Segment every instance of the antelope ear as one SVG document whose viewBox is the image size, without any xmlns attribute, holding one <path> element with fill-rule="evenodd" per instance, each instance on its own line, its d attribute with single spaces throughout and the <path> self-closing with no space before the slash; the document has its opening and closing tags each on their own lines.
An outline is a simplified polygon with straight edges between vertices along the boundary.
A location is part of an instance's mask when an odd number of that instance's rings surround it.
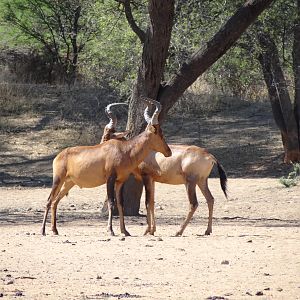
<svg viewBox="0 0 300 300">
<path fill-rule="evenodd" d="M 153 133 L 156 133 L 156 129 L 153 125 L 149 125 L 148 128 L 149 131 Z"/>
</svg>

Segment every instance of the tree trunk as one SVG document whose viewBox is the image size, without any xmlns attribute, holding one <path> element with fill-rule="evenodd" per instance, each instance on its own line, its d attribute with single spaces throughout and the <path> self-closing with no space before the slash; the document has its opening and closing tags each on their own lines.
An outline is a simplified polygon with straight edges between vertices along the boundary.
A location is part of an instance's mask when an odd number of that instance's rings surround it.
<svg viewBox="0 0 300 300">
<path fill-rule="evenodd" d="M 136 201 L 128 202 L 128 199 L 140 199 L 142 194 L 143 189 L 143 185 L 142 181 L 138 181 L 131 175 L 124 185 L 122 191 L 123 199 L 127 199 L 126 200 L 124 207 L 124 212 L 126 216 L 138 216 L 139 214 L 140 205 L 140 201 Z M 103 206 L 101 210 L 101 214 L 104 216 L 108 216 L 108 201 L 107 196 Z M 118 215 L 118 211 L 116 203 L 114 203 L 113 213 L 114 217 Z M 127 197 L 129 198 L 124 198 L 124 194 Z M 127 204 L 129 203 L 130 205 Z"/>
<path fill-rule="evenodd" d="M 293 53 L 292 51 L 293 59 L 293 65 L 294 77 L 295 91 L 294 108 L 295 118 L 297 123 L 298 129 L 298 135 L 299 145 L 300 143 L 300 0 L 298 0 L 297 3 L 297 15 L 295 20 L 294 29 L 294 34 Z M 298 159 L 299 161 L 300 159 L 300 155 Z"/>
<path fill-rule="evenodd" d="M 298 126 L 296 117 L 297 115 L 297 111 L 295 111 L 291 101 L 283 71 L 282 70 L 279 58 L 277 47 L 271 36 L 260 29 L 258 36 L 258 40 L 262 51 L 258 57 L 264 76 L 265 81 L 267 86 L 272 109 L 274 118 L 277 125 L 281 132 L 282 140 L 285 154 L 284 159 L 285 163 L 299 161 L 300 157 L 299 146 L 300 144 Z"/>
<path fill-rule="evenodd" d="M 79 51 L 78 42 L 78 41 L 79 19 L 81 15 L 81 6 L 77 6 L 74 12 L 74 17 L 71 35 L 72 53 L 72 59 L 70 62 L 69 76 L 69 80 L 68 84 L 69 86 L 74 85 L 77 77 L 77 68 Z"/>
<path fill-rule="evenodd" d="M 129 112 L 127 125 L 127 129 L 131 131 L 131 135 L 133 136 L 141 132 L 145 126 L 145 122 L 143 116 L 144 103 L 140 103 L 139 95 L 144 95 L 153 99 L 157 99 L 161 81 L 163 77 L 170 41 L 174 15 L 174 0 L 151 0 L 148 7 L 150 20 L 149 26 L 146 33 L 143 45 L 142 62 L 139 68 L 137 80 L 134 87 L 129 107 Z"/>
<path fill-rule="evenodd" d="M 183 64 L 179 71 L 163 86 L 161 83 L 168 52 L 174 15 L 174 0 L 149 0 L 149 7 L 150 25 L 145 35 L 145 39 L 143 47 L 142 61 L 139 68 L 137 81 L 134 87 L 129 107 L 129 113 L 127 127 L 134 135 L 138 134 L 144 128 L 145 124 L 143 117 L 143 104 L 138 100 L 141 94 L 148 96 L 161 102 L 163 107 L 159 117 L 161 123 L 165 118 L 169 110 L 182 95 L 187 88 L 215 62 L 228 51 L 250 24 L 252 24 L 260 13 L 269 6 L 272 0 L 249 0 L 236 12 L 205 46 L 194 53 L 189 61 Z M 123 193 L 125 210 L 125 215 L 128 207 L 139 207 L 140 196 L 137 192 L 133 198 L 133 193 L 139 189 L 133 184 L 131 188 L 126 187 Z"/>
<path fill-rule="evenodd" d="M 148 7 L 150 20 L 149 26 L 145 35 L 145 39 L 143 45 L 142 62 L 139 68 L 137 80 L 135 85 L 133 91 L 129 107 L 129 112 L 127 125 L 127 129 L 131 131 L 131 136 L 138 134 L 144 129 L 146 124 L 142 114 L 146 104 L 140 103 L 139 95 L 144 95 L 157 100 L 158 93 L 163 75 L 168 52 L 173 24 L 174 12 L 174 0 L 151 0 Z M 123 199 L 126 199 L 124 205 L 125 215 L 139 215 L 140 201 L 142 193 L 142 183 L 137 181 L 132 177 L 129 182 L 124 183 L 123 194 Z"/>
</svg>

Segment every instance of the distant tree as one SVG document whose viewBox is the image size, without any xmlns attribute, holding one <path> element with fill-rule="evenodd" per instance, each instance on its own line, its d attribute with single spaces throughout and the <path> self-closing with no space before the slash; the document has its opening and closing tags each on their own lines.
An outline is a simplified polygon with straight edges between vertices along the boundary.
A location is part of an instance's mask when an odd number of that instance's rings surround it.
<svg viewBox="0 0 300 300">
<path fill-rule="evenodd" d="M 58 64 L 63 71 L 63 79 L 69 85 L 73 85 L 76 79 L 78 62 L 79 56 L 86 44 L 92 39 L 99 29 L 98 25 L 93 17 L 93 6 L 95 1 L 87 0 L 5 0 L 3 5 L 4 11 L 3 13 L 5 22 L 18 29 L 22 35 L 41 44 L 51 57 L 53 65 Z"/>
<path fill-rule="evenodd" d="M 287 163 L 300 161 L 300 0 L 293 1 L 277 1 L 273 9 L 262 19 L 256 22 L 247 36 L 249 42 L 242 46 L 259 61 L 268 92 L 274 119 L 281 133 L 284 151 L 284 161 Z M 290 82 L 293 77 L 294 84 Z"/>
<path fill-rule="evenodd" d="M 276 44 L 270 34 L 261 30 L 258 35 L 259 43 L 261 47 L 261 52 L 258 57 L 258 59 L 261 65 L 268 90 L 270 100 L 274 118 L 277 125 L 281 133 L 283 145 L 285 153 L 284 160 L 287 163 L 300 161 L 300 137 L 299 133 L 300 105 L 299 87 L 300 77 L 300 53 L 299 40 L 297 41 L 296 42 L 297 34 L 299 39 L 299 34 L 295 32 L 295 38 L 293 55 L 295 85 L 294 95 L 295 95 L 294 104 L 291 100 L 287 82 L 280 62 L 278 50 Z M 299 32 L 300 30 L 299 24 L 297 25 Z"/>
</svg>

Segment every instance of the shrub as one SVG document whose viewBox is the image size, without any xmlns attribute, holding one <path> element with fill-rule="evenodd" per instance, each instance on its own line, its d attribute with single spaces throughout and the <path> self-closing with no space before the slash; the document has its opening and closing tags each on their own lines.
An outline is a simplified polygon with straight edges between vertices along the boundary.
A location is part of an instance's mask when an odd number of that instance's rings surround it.
<svg viewBox="0 0 300 300">
<path fill-rule="evenodd" d="M 294 164 L 293 165 L 293 170 L 287 175 L 289 176 L 284 176 L 279 179 L 280 183 L 284 185 L 285 187 L 289 187 L 296 186 L 298 183 L 300 179 L 300 163 L 296 163 Z"/>
</svg>

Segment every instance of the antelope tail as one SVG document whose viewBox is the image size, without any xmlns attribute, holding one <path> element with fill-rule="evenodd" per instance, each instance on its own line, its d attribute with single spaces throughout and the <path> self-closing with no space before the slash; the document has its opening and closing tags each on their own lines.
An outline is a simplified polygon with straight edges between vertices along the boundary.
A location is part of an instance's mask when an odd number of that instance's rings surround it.
<svg viewBox="0 0 300 300">
<path fill-rule="evenodd" d="M 217 160 L 217 166 L 219 174 L 220 180 L 220 184 L 223 191 L 226 197 L 227 198 L 228 198 L 227 191 L 227 176 L 224 168 Z"/>
</svg>

